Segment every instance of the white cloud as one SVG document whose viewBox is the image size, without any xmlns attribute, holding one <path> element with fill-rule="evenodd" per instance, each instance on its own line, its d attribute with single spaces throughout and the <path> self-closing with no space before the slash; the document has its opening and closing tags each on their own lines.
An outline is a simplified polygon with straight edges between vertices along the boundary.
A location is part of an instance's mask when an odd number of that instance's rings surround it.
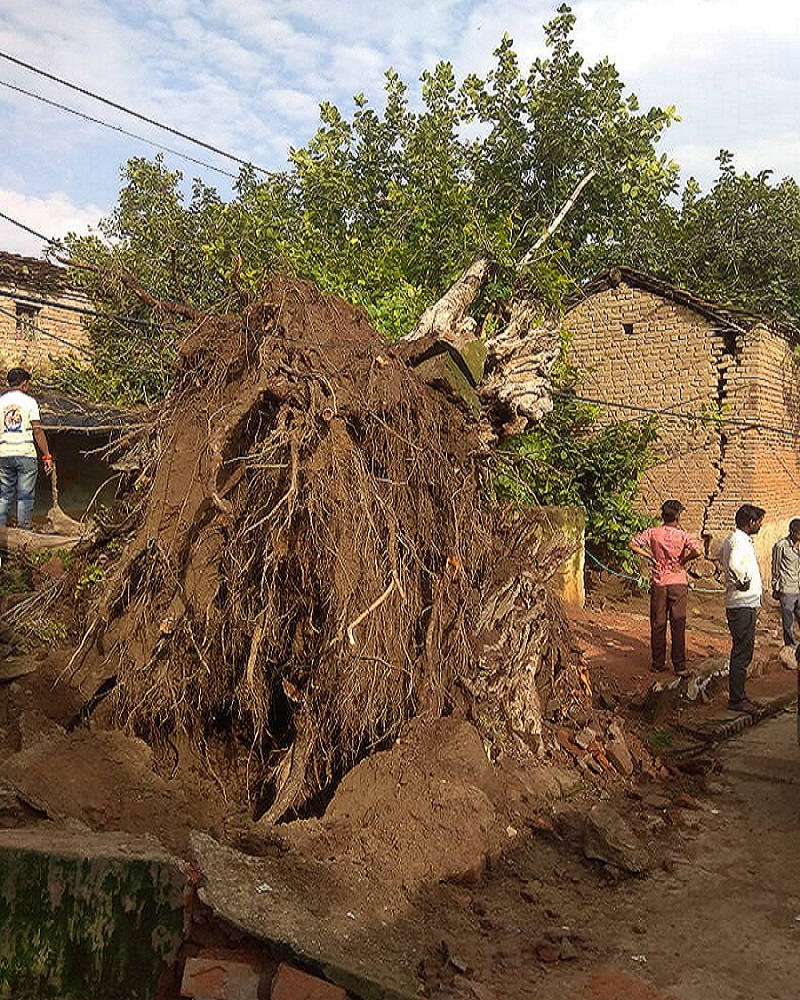
<svg viewBox="0 0 800 1000">
<path fill-rule="evenodd" d="M 800 13 L 792 0 L 684 0 L 585 0 L 574 5 L 578 16 L 576 34 L 581 50 L 592 62 L 607 53 L 628 72 L 641 75 L 666 64 L 713 66 L 726 58 L 749 60 L 789 36 L 796 36 L 800 25 Z"/>
<path fill-rule="evenodd" d="M 706 190 L 717 174 L 716 157 L 722 147 L 734 152 L 737 169 L 772 169 L 779 175 L 795 170 L 788 155 L 800 136 L 797 120 L 800 92 L 796 69 L 800 55 L 800 8 L 791 0 L 624 0 L 587 0 L 577 5 L 576 45 L 590 63 L 607 54 L 617 67 L 623 80 L 640 98 L 643 107 L 676 105 L 682 120 L 668 132 L 662 145 L 682 166 L 682 177 L 697 176 Z"/>
<path fill-rule="evenodd" d="M 776 174 L 797 173 L 796 144 L 800 131 L 797 112 L 800 107 L 800 6 L 792 0 L 620 0 L 573 0 L 575 46 L 589 66 L 606 57 L 614 63 L 628 92 L 637 93 L 642 107 L 676 105 L 682 120 L 667 131 L 661 148 L 682 165 L 685 178 L 694 173 L 706 189 L 716 176 L 715 158 L 722 147 L 733 151 L 738 169 L 774 169 Z M 541 26 L 555 16 L 556 5 L 524 0 L 481 0 L 474 4 L 460 43 L 459 68 L 478 69 L 504 30 L 512 36 L 523 71 L 546 50 Z M 490 44 L 484 44 L 488 27 Z"/>
<path fill-rule="evenodd" d="M 84 234 L 95 228 L 104 212 L 96 205 L 75 206 L 66 195 L 60 192 L 43 197 L 27 196 L 16 191 L 0 189 L 0 213 L 51 239 L 59 239 L 71 232 Z M 32 257 L 41 257 L 47 246 L 46 241 L 0 217 L 0 250 Z"/>
<path fill-rule="evenodd" d="M 353 93 L 363 92 L 373 107 L 382 106 L 385 69 L 392 65 L 409 86 L 411 102 L 418 98 L 418 75 L 442 58 L 453 62 L 458 79 L 471 71 L 483 73 L 494 63 L 492 52 L 506 31 L 513 37 L 523 72 L 546 51 L 542 26 L 556 15 L 557 0 L 410 0 L 401 5 L 369 3 L 364 0 L 202 0 L 29 0 L 0 8 L 0 50 L 270 170 L 285 166 L 287 147 L 303 145 L 317 129 L 319 103 L 329 99 L 351 114 Z M 616 65 L 627 88 L 639 95 L 642 106 L 676 104 L 683 120 L 667 133 L 661 147 L 707 186 L 717 173 L 714 158 L 721 146 L 732 150 L 741 169 L 773 168 L 778 175 L 797 171 L 800 43 L 800 7 L 785 0 L 586 0 L 573 0 L 576 46 L 590 64 L 606 56 Z M 130 155 L 154 156 L 153 148 L 0 88 L 0 188 L 45 201 L 63 191 L 72 203 L 114 204 L 121 165 Z M 237 165 L 0 59 L 0 78 L 234 173 Z M 167 154 L 167 163 L 189 177 L 199 175 L 227 196 L 230 189 L 225 179 Z"/>
</svg>

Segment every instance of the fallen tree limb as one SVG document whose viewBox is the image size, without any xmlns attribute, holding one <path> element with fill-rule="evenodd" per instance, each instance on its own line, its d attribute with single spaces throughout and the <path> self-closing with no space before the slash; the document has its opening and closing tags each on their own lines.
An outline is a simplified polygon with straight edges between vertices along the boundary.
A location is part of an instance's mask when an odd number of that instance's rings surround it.
<svg viewBox="0 0 800 1000">
<path fill-rule="evenodd" d="M 584 187 L 591 181 L 596 174 L 596 169 L 591 169 L 578 183 L 555 217 L 529 250 L 520 260 L 517 265 L 517 271 L 531 263 L 536 253 L 557 230 L 572 208 Z"/>
<path fill-rule="evenodd" d="M 465 326 L 466 315 L 490 269 L 490 262 L 488 258 L 480 258 L 470 264 L 442 297 L 424 312 L 413 329 L 401 339 L 405 341 L 413 341 L 428 337 L 450 339 L 456 341 L 475 337 L 475 323 Z"/>
</svg>

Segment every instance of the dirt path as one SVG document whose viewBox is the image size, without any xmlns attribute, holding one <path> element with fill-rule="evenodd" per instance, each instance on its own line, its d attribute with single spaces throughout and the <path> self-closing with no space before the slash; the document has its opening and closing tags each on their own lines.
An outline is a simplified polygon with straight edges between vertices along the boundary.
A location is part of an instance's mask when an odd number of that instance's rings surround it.
<svg viewBox="0 0 800 1000">
<path fill-rule="evenodd" d="M 800 817 L 800 759 L 794 714 L 787 712 L 746 731 L 719 751 L 722 772 L 690 823 L 679 829 L 672 846 L 670 871 L 655 872 L 644 882 L 627 882 L 595 901 L 600 949 L 598 969 L 554 970 L 541 1000 L 566 996 L 607 1000 L 619 997 L 635 1000 L 787 1000 L 798 995 L 800 915 L 800 858 L 796 843 Z"/>
</svg>

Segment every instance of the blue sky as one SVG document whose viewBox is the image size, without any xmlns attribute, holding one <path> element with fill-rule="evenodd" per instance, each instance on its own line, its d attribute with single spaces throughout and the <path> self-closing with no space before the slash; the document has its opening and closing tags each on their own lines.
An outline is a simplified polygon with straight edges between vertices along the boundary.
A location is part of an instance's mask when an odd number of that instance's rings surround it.
<svg viewBox="0 0 800 1000">
<path fill-rule="evenodd" d="M 505 32 L 513 37 L 523 68 L 544 51 L 543 24 L 553 17 L 558 3 L 535 0 L 404 0 L 403 4 L 341 0 L 29 0 L 0 7 L 0 51 L 270 170 L 284 167 L 289 146 L 302 146 L 315 131 L 320 101 L 331 100 L 349 114 L 352 95 L 360 91 L 380 107 L 385 69 L 394 67 L 415 94 L 419 73 L 444 58 L 452 62 L 459 80 L 469 71 L 485 72 L 493 62 L 491 53 Z M 722 146 L 735 153 L 737 168 L 800 177 L 800 4 L 787 0 L 574 0 L 576 46 L 589 63 L 608 56 L 643 106 L 675 104 L 683 120 L 668 131 L 663 149 L 707 189 L 716 174 L 715 157 Z M 166 153 L 166 163 L 189 177 L 198 176 L 227 196 L 231 181 L 218 170 L 236 173 L 237 164 L 191 145 L 0 58 L 0 211 L 51 237 L 92 227 L 116 202 L 120 167 L 131 156 L 155 156 L 154 146 L 82 120 L 19 92 L 25 90 L 206 162 L 204 167 Z M 0 250 L 39 256 L 44 243 L 0 219 Z"/>
</svg>

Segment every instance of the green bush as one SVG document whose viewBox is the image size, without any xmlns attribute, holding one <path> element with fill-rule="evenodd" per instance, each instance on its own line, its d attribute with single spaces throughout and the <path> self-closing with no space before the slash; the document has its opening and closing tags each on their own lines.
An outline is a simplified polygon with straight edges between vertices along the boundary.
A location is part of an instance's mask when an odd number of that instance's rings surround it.
<svg viewBox="0 0 800 1000">
<path fill-rule="evenodd" d="M 89 596 L 93 592 L 105 581 L 105 570 L 95 562 L 90 562 L 84 569 L 80 575 L 75 586 L 75 595 L 76 599 Z"/>
<path fill-rule="evenodd" d="M 638 562 L 627 545 L 633 535 L 653 522 L 638 506 L 641 475 L 654 458 L 652 445 L 657 435 L 657 422 L 654 417 L 635 422 L 609 420 L 601 408 L 581 401 L 574 393 L 575 372 L 563 366 L 555 389 L 553 410 L 531 431 L 508 439 L 498 451 L 493 487 L 497 498 L 522 505 L 573 505 L 581 508 L 585 514 L 587 551 L 620 572 L 638 574 Z"/>
<path fill-rule="evenodd" d="M 14 553 L 9 553 L 3 556 L 2 566 L 0 566 L 0 595 L 6 595 L 26 593 L 33 589 L 32 566 L 28 560 Z"/>
</svg>

